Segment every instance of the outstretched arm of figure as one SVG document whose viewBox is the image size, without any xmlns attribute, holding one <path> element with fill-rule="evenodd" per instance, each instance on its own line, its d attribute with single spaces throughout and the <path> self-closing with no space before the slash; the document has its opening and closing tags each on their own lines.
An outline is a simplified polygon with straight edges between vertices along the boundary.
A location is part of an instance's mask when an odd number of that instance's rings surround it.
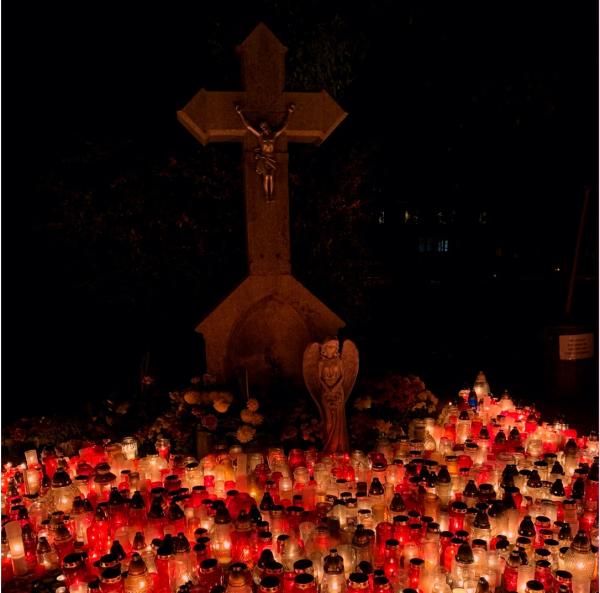
<svg viewBox="0 0 600 593">
<path fill-rule="evenodd" d="M 261 134 L 256 129 L 252 127 L 248 121 L 246 119 L 242 112 L 241 107 L 239 104 L 235 104 L 235 109 L 239 116 L 245 128 L 255 136 L 260 139 Z"/>
<path fill-rule="evenodd" d="M 274 133 L 274 139 L 281 135 L 285 130 L 287 126 L 290 115 L 295 111 L 295 104 L 292 103 L 288 105 L 286 114 L 281 124 Z"/>
</svg>

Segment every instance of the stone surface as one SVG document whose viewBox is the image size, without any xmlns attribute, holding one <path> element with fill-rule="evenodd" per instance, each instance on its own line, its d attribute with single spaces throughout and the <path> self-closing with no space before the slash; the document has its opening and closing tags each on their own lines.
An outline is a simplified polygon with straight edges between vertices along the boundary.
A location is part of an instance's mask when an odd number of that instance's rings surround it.
<svg viewBox="0 0 600 593">
<path fill-rule="evenodd" d="M 304 351 L 303 360 L 303 375 L 305 383 L 319 410 L 324 430 L 324 451 L 329 452 L 342 453 L 350 450 L 350 446 L 346 420 L 345 406 L 356 380 L 359 364 L 359 355 L 355 344 L 349 340 L 345 340 L 340 352 L 339 342 L 337 338 L 330 338 L 321 344 L 316 342 L 308 345 Z"/>
<path fill-rule="evenodd" d="M 237 368 L 243 367 L 248 370 L 250 384 L 266 388 L 272 379 L 283 377 L 292 379 L 300 386 L 303 351 L 309 342 L 323 339 L 329 335 L 335 335 L 345 323 L 292 276 L 288 274 L 272 275 L 252 275 L 247 278 L 198 325 L 197 329 L 205 338 L 207 371 L 219 377 L 230 377 Z"/>
<path fill-rule="evenodd" d="M 320 144 L 347 115 L 326 92 L 314 93 L 284 92 L 286 49 L 264 24 L 260 24 L 237 49 L 241 58 L 244 92 L 215 92 L 201 89 L 177 115 L 180 122 L 202 143 L 228 141 L 242 142 L 249 277 L 220 304 L 197 328 L 205 340 L 208 372 L 222 379 L 228 379 L 236 368 L 247 368 L 251 384 L 267 385 L 271 378 L 286 377 L 301 382 L 302 353 L 308 342 L 334 335 L 344 325 L 343 321 L 291 276 L 290 254 L 287 141 Z M 285 130 L 275 141 L 273 156 L 276 162 L 272 201 L 266 201 L 261 177 L 256 171 L 257 138 L 247 131 L 236 111 L 237 104 L 254 128 L 265 120 L 273 130 L 283 121 L 290 105 L 294 105 Z"/>
</svg>

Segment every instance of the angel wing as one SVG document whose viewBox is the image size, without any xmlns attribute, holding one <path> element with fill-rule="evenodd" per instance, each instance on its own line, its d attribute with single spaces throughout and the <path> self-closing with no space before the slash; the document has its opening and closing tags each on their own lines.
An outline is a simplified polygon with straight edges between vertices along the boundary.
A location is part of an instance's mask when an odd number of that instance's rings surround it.
<svg viewBox="0 0 600 593">
<path fill-rule="evenodd" d="M 354 386 L 358 372 L 359 362 L 359 354 L 356 345 L 350 340 L 345 340 L 342 347 L 341 358 L 343 373 L 342 383 L 344 392 L 345 399 L 347 400 Z"/>
<path fill-rule="evenodd" d="M 307 388 L 317 406 L 321 419 L 324 419 L 323 411 L 320 400 L 321 387 L 319 375 L 319 370 L 318 366 L 320 358 L 320 344 L 315 341 L 306 347 L 303 356 L 303 377 Z"/>
</svg>

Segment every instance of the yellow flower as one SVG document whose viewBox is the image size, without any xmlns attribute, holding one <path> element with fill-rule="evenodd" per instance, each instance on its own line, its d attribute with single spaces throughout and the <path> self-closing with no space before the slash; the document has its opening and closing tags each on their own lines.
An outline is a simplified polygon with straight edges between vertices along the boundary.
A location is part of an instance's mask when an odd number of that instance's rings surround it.
<svg viewBox="0 0 600 593">
<path fill-rule="evenodd" d="M 256 412 L 259 408 L 259 402 L 254 398 L 250 398 L 247 403 L 247 408 L 252 412 Z"/>
<path fill-rule="evenodd" d="M 241 443 L 246 443 L 250 441 L 254 438 L 256 431 L 254 428 L 248 425 L 244 424 L 237 429 L 236 436 L 237 440 Z"/>
<path fill-rule="evenodd" d="M 209 393 L 209 397 L 213 402 L 213 406 L 216 411 L 220 413 L 225 413 L 228 409 L 233 400 L 233 397 L 231 393 L 223 391 L 214 391 Z"/>
<path fill-rule="evenodd" d="M 390 431 L 392 427 L 392 423 L 388 421 L 387 422 L 381 419 L 380 419 L 376 421 L 375 425 L 377 429 L 380 433 L 386 434 Z"/>
<path fill-rule="evenodd" d="M 216 411 L 220 413 L 226 413 L 229 408 L 230 404 L 231 403 L 224 398 L 218 398 L 213 402 L 213 406 Z"/>
<path fill-rule="evenodd" d="M 185 402 L 191 405 L 199 404 L 202 398 L 202 394 L 197 391 L 191 390 L 185 392 L 183 397 L 184 397 Z"/>
<path fill-rule="evenodd" d="M 243 421 L 244 422 L 255 426 L 260 425 L 263 421 L 263 415 L 259 414 L 248 409 L 241 410 L 240 416 Z"/>
</svg>

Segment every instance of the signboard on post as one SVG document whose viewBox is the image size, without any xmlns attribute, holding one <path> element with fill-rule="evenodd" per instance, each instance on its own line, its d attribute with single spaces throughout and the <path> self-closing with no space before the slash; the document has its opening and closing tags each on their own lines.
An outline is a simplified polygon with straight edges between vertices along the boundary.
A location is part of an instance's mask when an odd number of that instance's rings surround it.
<svg viewBox="0 0 600 593">
<path fill-rule="evenodd" d="M 559 335 L 559 360 L 571 361 L 583 359 L 589 359 L 593 357 L 594 352 L 593 333 L 580 333 L 582 334 L 566 335 Z"/>
</svg>

